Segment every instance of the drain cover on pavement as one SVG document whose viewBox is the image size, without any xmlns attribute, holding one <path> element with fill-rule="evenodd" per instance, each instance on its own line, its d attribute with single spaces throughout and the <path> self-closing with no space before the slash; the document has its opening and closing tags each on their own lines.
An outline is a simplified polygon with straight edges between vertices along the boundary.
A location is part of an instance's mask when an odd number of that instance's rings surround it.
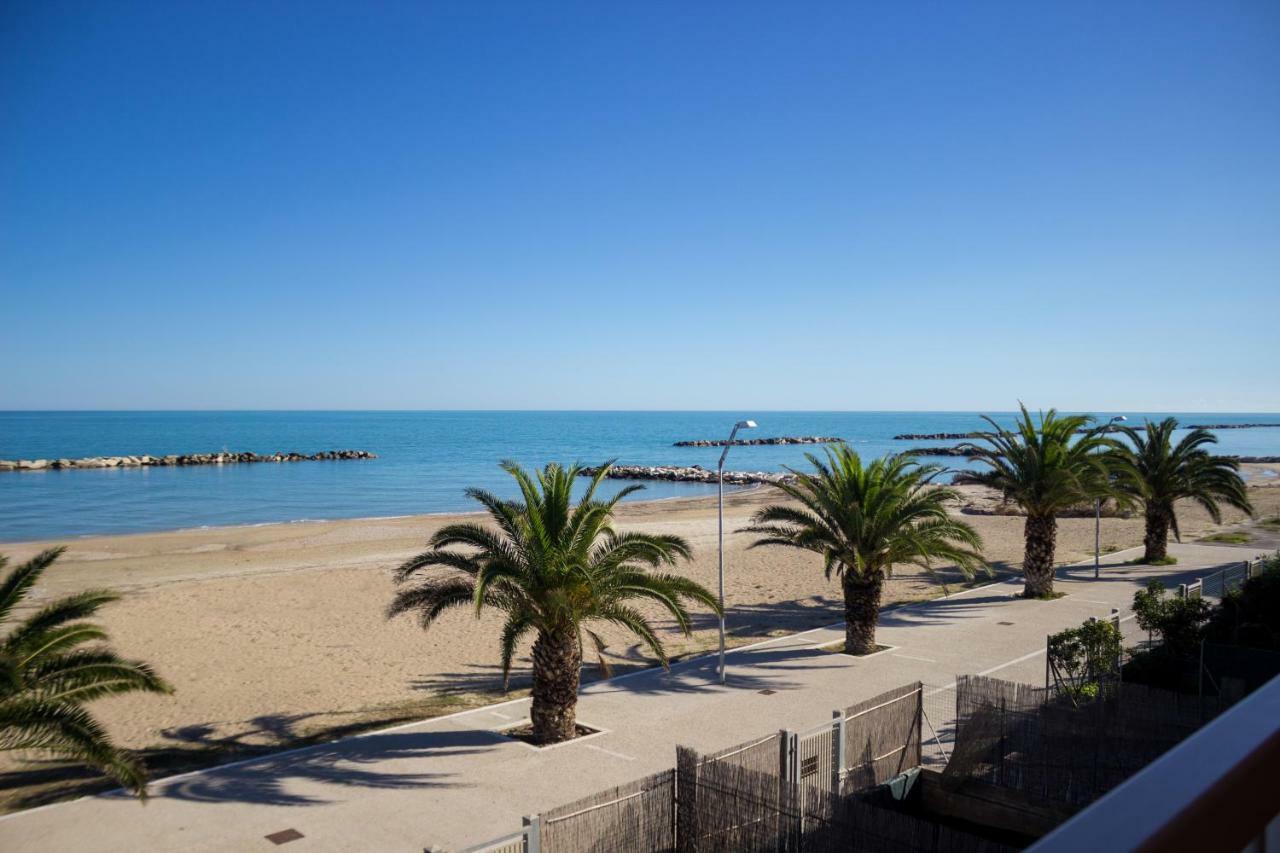
<svg viewBox="0 0 1280 853">
<path fill-rule="evenodd" d="M 280 845 L 303 838 L 305 836 L 295 829 L 291 828 L 266 835 L 265 838 L 276 845 Z"/>
</svg>

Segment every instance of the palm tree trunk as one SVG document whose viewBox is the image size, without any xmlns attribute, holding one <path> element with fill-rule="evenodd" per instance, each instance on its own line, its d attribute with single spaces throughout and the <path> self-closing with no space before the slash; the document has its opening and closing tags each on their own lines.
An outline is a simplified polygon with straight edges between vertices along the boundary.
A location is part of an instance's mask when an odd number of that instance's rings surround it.
<svg viewBox="0 0 1280 853">
<path fill-rule="evenodd" d="M 575 733 L 575 714 L 581 667 L 581 651 L 576 634 L 571 631 L 540 632 L 533 646 L 533 678 L 531 716 L 534 738 L 541 744 L 557 743 L 572 738 Z"/>
<path fill-rule="evenodd" d="M 1051 596 L 1054 591 L 1054 565 L 1057 523 L 1055 517 L 1028 515 L 1024 526 L 1025 547 L 1024 554 L 1024 598 L 1038 598 Z"/>
<path fill-rule="evenodd" d="M 879 615 L 884 578 L 877 573 L 872 581 L 865 581 L 855 576 L 846 568 L 842 582 L 845 611 L 845 653 L 853 655 L 868 654 L 876 650 L 875 633 Z"/>
<path fill-rule="evenodd" d="M 1165 560 L 1167 556 L 1167 547 L 1171 513 L 1165 506 L 1155 503 L 1148 503 L 1145 512 L 1144 562 L 1148 563 Z"/>
</svg>

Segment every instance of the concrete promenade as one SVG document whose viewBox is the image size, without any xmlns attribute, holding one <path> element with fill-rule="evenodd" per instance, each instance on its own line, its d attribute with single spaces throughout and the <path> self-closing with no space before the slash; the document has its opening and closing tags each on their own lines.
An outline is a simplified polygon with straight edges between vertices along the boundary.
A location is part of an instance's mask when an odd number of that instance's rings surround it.
<svg viewBox="0 0 1280 853">
<path fill-rule="evenodd" d="M 916 679 L 940 688 L 951 684 L 958 673 L 977 673 L 1043 684 L 1045 635 L 1117 608 L 1127 615 L 1134 592 L 1155 576 L 1171 587 L 1227 563 L 1257 556 L 1257 549 L 1174 544 L 1179 566 L 1164 568 L 1124 566 L 1140 549 L 1108 554 L 1100 580 L 1094 582 L 1092 564 L 1061 568 L 1057 587 L 1066 597 L 1046 602 L 1020 600 L 1021 579 L 1005 581 L 882 613 L 878 640 L 892 649 L 860 660 L 816 650 L 844 636 L 839 626 L 779 638 L 729 653 L 729 685 L 715 683 L 715 657 L 697 658 L 666 672 L 651 669 L 585 687 L 579 704 L 578 719 L 606 733 L 540 751 L 502 736 L 498 731 L 528 717 L 528 701 L 519 700 L 158 781 L 146 806 L 115 792 L 0 817 L 0 851 L 272 850 L 268 835 L 292 828 L 304 836 L 287 844 L 287 850 L 418 851 L 434 846 L 457 849 L 518 829 L 521 817 L 673 765 L 678 743 L 710 751 L 785 728 L 803 730 L 829 720 L 831 710 Z"/>
</svg>

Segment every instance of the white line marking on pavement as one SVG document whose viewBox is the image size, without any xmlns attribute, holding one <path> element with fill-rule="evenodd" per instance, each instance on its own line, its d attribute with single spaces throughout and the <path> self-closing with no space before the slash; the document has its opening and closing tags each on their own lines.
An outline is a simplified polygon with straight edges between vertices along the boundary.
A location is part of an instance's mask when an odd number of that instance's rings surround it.
<svg viewBox="0 0 1280 853">
<path fill-rule="evenodd" d="M 489 713 L 500 718 L 508 720 L 514 719 L 512 717 L 506 714 L 501 713 L 497 711 L 490 710 Z"/>
<path fill-rule="evenodd" d="M 900 658 L 931 663 L 937 663 L 937 661 L 933 659 L 902 654 L 895 654 L 894 657 Z"/>
<path fill-rule="evenodd" d="M 1046 650 L 1041 648 L 1017 658 L 977 673 L 980 676 L 984 676 L 1044 654 Z"/>
<path fill-rule="evenodd" d="M 978 676 L 984 676 L 1044 654 L 1046 649 L 1041 648 L 1022 656 L 977 673 Z M 948 685 L 934 689 L 924 695 L 929 696 L 956 688 L 958 683 L 957 681 L 953 681 Z"/>
<path fill-rule="evenodd" d="M 585 747 L 618 758 L 628 761 L 632 761 L 636 760 L 635 757 L 629 756 L 592 744 L 584 744 Z"/>
</svg>

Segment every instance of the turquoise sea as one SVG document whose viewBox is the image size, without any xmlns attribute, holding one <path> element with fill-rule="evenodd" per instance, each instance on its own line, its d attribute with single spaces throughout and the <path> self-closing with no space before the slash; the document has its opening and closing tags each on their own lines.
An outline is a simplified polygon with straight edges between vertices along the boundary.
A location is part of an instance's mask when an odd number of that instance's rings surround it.
<svg viewBox="0 0 1280 853">
<path fill-rule="evenodd" d="M 144 412 L 9 412 L 0 412 L 0 459 L 209 452 L 224 449 L 259 452 L 361 449 L 378 453 L 378 460 L 162 468 L 0 472 L 0 542 L 219 525 L 416 514 L 472 509 L 462 491 L 472 485 L 510 494 L 509 480 L 496 466 L 506 457 L 531 466 L 553 461 L 595 463 L 614 457 L 624 464 L 715 466 L 720 448 L 675 448 L 674 440 L 725 438 L 736 419 L 753 418 L 760 427 L 746 436 L 827 435 L 843 437 L 865 455 L 876 456 L 934 442 L 893 441 L 895 433 L 965 432 L 984 427 L 977 412 Z M 734 447 L 726 467 L 737 470 L 772 470 L 804 464 L 803 454 L 814 446 Z M 1219 452 L 1243 455 L 1280 455 L 1280 429 L 1221 430 Z M 1195 414 L 1177 414 L 1182 423 L 1280 423 L 1280 414 Z M 639 497 L 652 498 L 714 494 L 713 485 L 652 483 Z M 1132 423 L 1166 414 L 1126 412 Z M 966 464 L 961 458 L 937 459 L 953 468 Z"/>
</svg>

